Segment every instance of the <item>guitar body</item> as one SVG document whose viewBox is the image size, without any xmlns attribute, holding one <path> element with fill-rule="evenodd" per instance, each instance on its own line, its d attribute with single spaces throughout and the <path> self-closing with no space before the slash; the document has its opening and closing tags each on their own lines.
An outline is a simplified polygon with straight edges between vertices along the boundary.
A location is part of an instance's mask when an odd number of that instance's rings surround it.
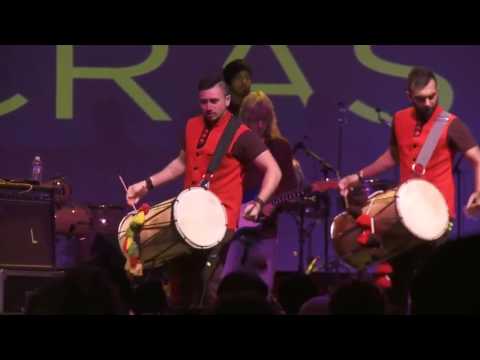
<svg viewBox="0 0 480 360">
<path fill-rule="evenodd" d="M 243 216 L 247 203 L 242 204 L 240 213 L 239 228 L 231 241 L 223 271 L 222 278 L 231 273 L 237 271 L 246 271 L 255 273 L 266 283 L 271 294 L 273 287 L 275 268 L 275 250 L 278 243 L 278 238 L 276 222 L 276 217 L 279 212 L 307 196 L 311 196 L 316 192 L 323 192 L 337 187 L 337 182 L 330 182 L 318 181 L 311 184 L 309 188 L 305 191 L 300 191 L 290 192 L 282 194 L 268 202 L 264 207 L 262 218 L 260 222 L 256 222 L 245 219 Z"/>
</svg>

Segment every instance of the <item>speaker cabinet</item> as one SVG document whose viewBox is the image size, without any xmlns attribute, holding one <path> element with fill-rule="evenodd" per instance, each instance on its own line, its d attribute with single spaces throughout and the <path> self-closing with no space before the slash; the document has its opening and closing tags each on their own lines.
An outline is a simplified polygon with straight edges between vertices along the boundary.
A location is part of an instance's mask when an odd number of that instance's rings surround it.
<svg viewBox="0 0 480 360">
<path fill-rule="evenodd" d="M 29 186 L 17 184 L 0 184 L 0 268 L 47 270 L 55 267 L 54 235 L 55 228 L 54 217 L 54 202 L 52 189 L 38 186 Z"/>
</svg>

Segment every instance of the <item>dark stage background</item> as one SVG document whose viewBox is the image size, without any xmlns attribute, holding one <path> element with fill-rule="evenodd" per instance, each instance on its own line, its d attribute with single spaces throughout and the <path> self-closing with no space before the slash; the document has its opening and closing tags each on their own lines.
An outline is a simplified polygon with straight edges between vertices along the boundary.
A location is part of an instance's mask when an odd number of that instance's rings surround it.
<svg viewBox="0 0 480 360">
<path fill-rule="evenodd" d="M 254 88 L 266 90 L 274 102 L 281 129 L 292 144 L 301 141 L 345 174 L 358 170 L 383 152 L 388 143 L 390 128 L 379 122 L 375 108 L 381 109 L 381 116 L 388 122 L 395 111 L 408 105 L 405 90 L 406 76 L 412 65 L 429 66 L 439 75 L 441 103 L 464 120 L 476 138 L 480 140 L 480 125 L 476 120 L 479 82 L 480 46 L 301 46 L 280 45 L 262 46 L 236 45 L 214 46 L 0 46 L 0 148 L 1 178 L 28 178 L 31 174 L 31 164 L 35 155 L 40 155 L 44 163 L 44 178 L 64 176 L 73 189 L 73 201 L 82 204 L 111 204 L 124 205 L 124 191 L 117 177 L 120 173 L 129 184 L 160 170 L 179 152 L 179 141 L 186 119 L 199 111 L 196 87 L 199 77 L 222 67 L 226 62 L 243 56 L 254 68 Z M 295 270 L 297 262 L 298 238 L 294 220 L 285 214 L 282 218 L 278 252 L 279 270 Z M 323 220 L 318 219 L 314 228 L 312 240 L 307 247 L 307 255 L 324 258 Z M 461 206 L 465 205 L 473 186 L 472 169 L 466 160 L 460 164 Z M 178 181 L 151 193 L 146 200 L 153 204 L 167 199 L 180 191 L 182 183 Z M 299 152 L 297 156 L 309 181 L 323 177 L 319 164 Z M 462 217 L 461 236 L 478 230 L 478 223 Z M 339 149 L 339 116 L 346 120 L 343 126 L 343 148 Z M 332 216 L 337 215 L 336 194 L 332 191 Z M 395 180 L 396 172 L 384 174 L 383 179 Z M 339 103 L 345 104 L 346 112 L 340 112 Z M 340 151 L 344 160 L 338 164 Z M 455 227 L 452 238 L 458 235 Z"/>
</svg>

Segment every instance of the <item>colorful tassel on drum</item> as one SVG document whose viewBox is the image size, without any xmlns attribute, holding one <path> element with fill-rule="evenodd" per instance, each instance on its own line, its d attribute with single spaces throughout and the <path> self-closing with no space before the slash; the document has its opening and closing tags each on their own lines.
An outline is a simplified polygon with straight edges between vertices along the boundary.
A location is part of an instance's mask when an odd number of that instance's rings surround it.
<svg viewBox="0 0 480 360">
<path fill-rule="evenodd" d="M 379 287 L 379 288 L 386 289 L 391 288 L 392 284 L 392 283 L 391 279 L 389 275 L 385 274 L 386 275 L 377 276 L 375 280 L 374 281 L 375 285 Z"/>
<path fill-rule="evenodd" d="M 371 235 L 372 234 L 370 230 L 369 229 L 365 229 L 367 230 L 363 230 L 358 236 L 357 239 L 357 243 L 358 243 L 363 246 L 367 246 Z"/>
<path fill-rule="evenodd" d="M 139 211 L 140 211 L 144 213 L 144 215 L 147 215 L 149 211 L 151 208 L 151 207 L 148 203 L 144 203 L 140 206 Z"/>
<path fill-rule="evenodd" d="M 378 264 L 373 270 L 373 273 L 375 277 L 374 282 L 377 286 L 383 289 L 387 289 L 392 287 L 392 282 L 390 276 L 393 272 L 393 267 L 387 262 L 386 262 Z"/>
<path fill-rule="evenodd" d="M 362 214 L 356 218 L 355 221 L 357 225 L 365 229 L 369 229 L 371 228 L 371 224 L 372 218 L 367 214 Z"/>
<path fill-rule="evenodd" d="M 362 214 L 356 218 L 356 224 L 364 230 L 358 235 L 357 239 L 357 243 L 358 243 L 363 246 L 367 246 L 369 242 L 371 236 L 373 232 L 373 218 L 366 214 Z"/>
<path fill-rule="evenodd" d="M 382 275 L 386 275 L 393 273 L 393 269 L 391 265 L 387 262 L 385 262 L 377 265 L 373 271 L 375 274 Z"/>
<path fill-rule="evenodd" d="M 140 232 L 144 224 L 145 220 L 145 215 L 150 211 L 150 207 L 147 203 L 143 203 L 139 209 L 137 214 L 134 215 L 128 229 L 126 231 L 126 236 L 125 240 L 123 244 L 123 251 L 126 255 L 127 261 L 125 265 L 125 269 L 133 275 L 136 276 L 143 276 L 143 264 L 141 263 L 139 251 L 138 247 L 134 239 L 136 235 Z"/>
</svg>

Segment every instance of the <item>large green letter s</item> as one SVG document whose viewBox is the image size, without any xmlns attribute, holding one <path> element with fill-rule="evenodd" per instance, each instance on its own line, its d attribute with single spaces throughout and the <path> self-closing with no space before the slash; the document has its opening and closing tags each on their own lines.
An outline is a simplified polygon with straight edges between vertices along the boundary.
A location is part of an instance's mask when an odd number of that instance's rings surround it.
<svg viewBox="0 0 480 360">
<path fill-rule="evenodd" d="M 366 45 L 358 45 L 354 47 L 354 52 L 356 57 L 361 64 L 370 69 L 379 73 L 402 78 L 407 78 L 409 73 L 413 66 L 402 65 L 384 60 L 376 56 L 372 50 L 372 46 Z M 438 83 L 440 99 L 440 103 L 447 112 L 451 107 L 453 103 L 454 95 L 453 89 L 447 80 L 438 74 L 435 74 Z M 360 100 L 356 100 L 350 105 L 349 110 L 359 116 L 369 121 L 378 122 L 376 110 Z M 381 112 L 381 114 L 384 120 L 390 120 L 393 118 L 390 114 Z"/>
</svg>

